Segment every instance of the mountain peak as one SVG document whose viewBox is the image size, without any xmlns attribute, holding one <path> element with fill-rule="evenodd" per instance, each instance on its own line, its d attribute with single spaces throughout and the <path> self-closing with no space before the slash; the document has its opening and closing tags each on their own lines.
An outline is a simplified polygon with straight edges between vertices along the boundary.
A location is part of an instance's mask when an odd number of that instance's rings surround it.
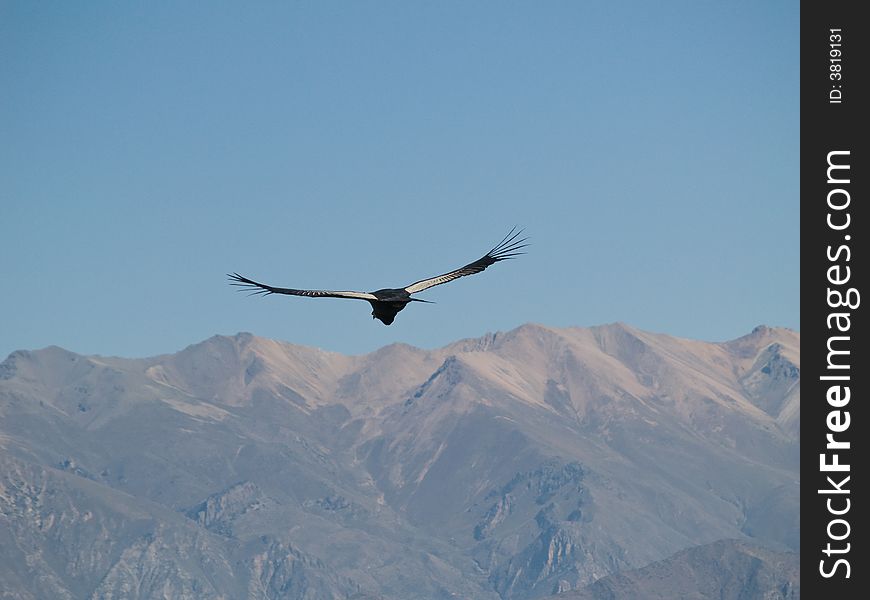
<svg viewBox="0 0 870 600">
<path fill-rule="evenodd" d="M 753 359 L 772 344 L 777 344 L 782 353 L 786 355 L 798 365 L 800 364 L 800 334 L 792 329 L 759 325 L 748 334 L 720 344 L 734 355 L 742 358 Z"/>
</svg>

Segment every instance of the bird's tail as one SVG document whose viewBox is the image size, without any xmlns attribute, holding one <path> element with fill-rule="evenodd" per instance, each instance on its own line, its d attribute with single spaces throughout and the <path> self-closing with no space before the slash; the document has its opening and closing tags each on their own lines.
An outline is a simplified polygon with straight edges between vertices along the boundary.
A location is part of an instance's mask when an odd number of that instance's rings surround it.
<svg viewBox="0 0 870 600">
<path fill-rule="evenodd" d="M 410 298 L 410 301 L 413 301 L 427 303 L 434 303 L 436 302 L 424 300 L 416 298 Z"/>
</svg>

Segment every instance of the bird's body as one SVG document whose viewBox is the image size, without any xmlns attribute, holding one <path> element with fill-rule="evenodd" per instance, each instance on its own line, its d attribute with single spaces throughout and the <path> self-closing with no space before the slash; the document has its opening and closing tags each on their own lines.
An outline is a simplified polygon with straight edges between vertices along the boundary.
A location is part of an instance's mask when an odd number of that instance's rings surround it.
<svg viewBox="0 0 870 600">
<path fill-rule="evenodd" d="M 410 301 L 420 301 L 410 297 L 410 293 L 403 289 L 382 289 L 371 293 L 379 299 L 369 301 L 372 307 L 372 317 L 381 320 L 385 325 L 390 325 L 394 320 L 397 313 L 404 309 Z"/>
<path fill-rule="evenodd" d="M 235 273 L 228 275 L 233 284 L 261 295 L 282 294 L 315 297 L 329 297 L 367 300 L 372 305 L 372 317 L 379 320 L 386 325 L 390 325 L 394 320 L 396 315 L 411 302 L 429 302 L 410 296 L 413 294 L 437 285 L 443 284 L 463 276 L 478 273 L 496 262 L 514 257 L 523 253 L 517 251 L 526 246 L 525 242 L 527 238 L 517 239 L 522 233 L 514 228 L 501 242 L 481 258 L 460 268 L 441 275 L 421 280 L 402 288 L 387 288 L 369 292 L 314 290 L 305 290 L 289 288 L 280 288 L 259 283 Z"/>
</svg>

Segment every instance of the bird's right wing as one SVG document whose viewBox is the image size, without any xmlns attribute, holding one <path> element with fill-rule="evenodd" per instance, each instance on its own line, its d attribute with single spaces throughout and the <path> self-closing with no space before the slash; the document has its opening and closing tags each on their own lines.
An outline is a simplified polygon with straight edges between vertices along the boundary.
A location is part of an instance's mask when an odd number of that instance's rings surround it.
<svg viewBox="0 0 870 600">
<path fill-rule="evenodd" d="M 528 238 L 517 239 L 522 234 L 523 230 L 517 231 L 515 226 L 502 241 L 481 258 L 460 268 L 444 274 L 415 282 L 404 288 L 408 293 L 416 293 L 434 286 L 449 282 L 460 277 L 478 273 L 495 263 L 502 260 L 513 258 L 524 253 L 518 251 L 528 245 L 524 243 Z"/>
<path fill-rule="evenodd" d="M 242 289 L 251 291 L 251 294 L 259 294 L 263 295 L 280 294 L 313 297 L 325 297 L 344 298 L 368 300 L 377 300 L 377 297 L 372 294 L 363 292 L 349 291 L 307 290 L 274 287 L 251 280 L 242 276 L 237 273 L 228 274 L 228 278 L 232 281 L 231 285 L 239 286 Z"/>
</svg>

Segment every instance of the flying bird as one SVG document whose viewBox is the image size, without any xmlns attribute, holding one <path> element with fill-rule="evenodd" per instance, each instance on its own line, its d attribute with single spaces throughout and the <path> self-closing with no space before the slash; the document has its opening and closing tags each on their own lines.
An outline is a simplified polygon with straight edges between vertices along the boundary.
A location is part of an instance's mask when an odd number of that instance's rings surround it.
<svg viewBox="0 0 870 600">
<path fill-rule="evenodd" d="M 410 302 L 431 302 L 411 297 L 411 295 L 441 284 L 447 283 L 461 277 L 478 273 L 497 262 L 515 257 L 525 253 L 519 251 L 527 246 L 526 242 L 528 238 L 520 238 L 523 230 L 517 231 L 515 226 L 500 242 L 482 257 L 462 267 L 440 275 L 420 280 L 401 288 L 388 288 L 370 292 L 314 290 L 307 290 L 275 287 L 260 283 L 242 276 L 237 273 L 228 274 L 231 284 L 260 295 L 280 294 L 313 297 L 343 298 L 365 300 L 372 304 L 372 319 L 378 319 L 385 325 L 390 325 L 401 310 Z"/>
</svg>

